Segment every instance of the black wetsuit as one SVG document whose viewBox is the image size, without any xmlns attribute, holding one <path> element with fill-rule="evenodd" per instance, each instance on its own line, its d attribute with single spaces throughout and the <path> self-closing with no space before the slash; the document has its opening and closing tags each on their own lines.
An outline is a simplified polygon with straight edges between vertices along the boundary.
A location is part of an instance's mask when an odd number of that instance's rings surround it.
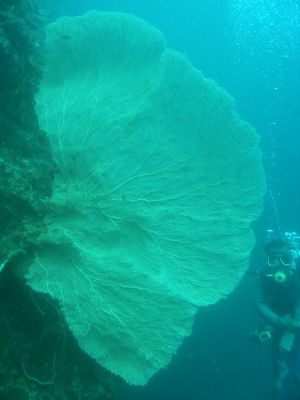
<svg viewBox="0 0 300 400">
<path fill-rule="evenodd" d="M 269 325 L 273 331 L 273 359 L 275 375 L 278 377 L 279 371 L 283 364 L 287 367 L 288 373 L 282 381 L 282 385 L 277 385 L 274 396 L 276 400 L 300 400 L 300 332 L 294 331 L 294 339 L 290 351 L 284 350 L 282 344 L 287 331 L 282 325 L 281 318 L 289 316 L 294 320 L 300 322 L 300 268 L 299 262 L 295 269 L 290 272 L 284 282 L 277 282 L 272 276 L 268 276 L 269 268 L 264 268 L 260 274 L 258 304 L 259 310 L 265 321 Z"/>
<path fill-rule="evenodd" d="M 279 316 L 283 316 L 290 315 L 294 317 L 300 309 L 300 269 L 298 266 L 294 272 L 290 273 L 287 277 L 286 282 L 276 282 L 273 277 L 267 276 L 266 270 L 261 274 L 260 287 L 260 297 L 259 301 L 261 301 L 267 305 L 271 310 Z"/>
</svg>

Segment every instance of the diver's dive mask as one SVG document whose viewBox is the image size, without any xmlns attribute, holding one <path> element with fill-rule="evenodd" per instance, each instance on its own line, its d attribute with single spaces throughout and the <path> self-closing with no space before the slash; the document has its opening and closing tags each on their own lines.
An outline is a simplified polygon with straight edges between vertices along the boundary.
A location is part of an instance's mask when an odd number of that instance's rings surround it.
<svg viewBox="0 0 300 400">
<path fill-rule="evenodd" d="M 288 255 L 269 255 L 268 258 L 268 264 L 269 270 L 266 276 L 272 278 L 278 283 L 284 283 L 288 277 L 292 272 L 293 268 L 292 261 L 291 257 Z"/>
<path fill-rule="evenodd" d="M 280 265 L 286 267 L 290 267 L 291 265 L 291 259 L 289 255 L 269 255 L 268 258 L 268 266 L 270 267 L 274 267 L 274 265 Z"/>
</svg>

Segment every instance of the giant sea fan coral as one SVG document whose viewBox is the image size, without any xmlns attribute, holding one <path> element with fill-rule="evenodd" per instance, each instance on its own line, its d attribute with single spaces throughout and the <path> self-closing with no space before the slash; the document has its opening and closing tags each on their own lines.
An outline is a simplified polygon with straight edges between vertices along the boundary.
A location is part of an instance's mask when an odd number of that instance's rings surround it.
<svg viewBox="0 0 300 400">
<path fill-rule="evenodd" d="M 56 176 L 47 224 L 47 231 L 41 240 L 36 256 L 27 276 L 29 283 L 35 290 L 48 293 L 60 301 L 65 318 L 82 348 L 104 366 L 133 384 L 145 384 L 154 372 L 167 365 L 185 337 L 190 334 L 197 307 L 212 304 L 228 294 L 238 283 L 248 265 L 248 258 L 254 240 L 250 224 L 261 212 L 264 180 L 258 140 L 254 129 L 237 115 L 232 98 L 212 81 L 206 79 L 181 55 L 166 48 L 161 33 L 139 19 L 128 15 L 93 11 L 82 17 L 63 18 L 49 26 L 47 34 L 48 60 L 43 81 L 37 99 L 40 124 L 47 133 L 59 171 Z"/>
</svg>

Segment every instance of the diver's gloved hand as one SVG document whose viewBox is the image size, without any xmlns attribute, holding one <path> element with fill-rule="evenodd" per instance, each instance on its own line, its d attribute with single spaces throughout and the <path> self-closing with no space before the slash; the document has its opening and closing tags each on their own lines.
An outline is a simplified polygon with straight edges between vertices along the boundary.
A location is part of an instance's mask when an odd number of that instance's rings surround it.
<svg viewBox="0 0 300 400">
<path fill-rule="evenodd" d="M 294 333 L 300 332 L 300 321 L 294 321 L 293 324 L 292 328 Z"/>
<path fill-rule="evenodd" d="M 283 329 L 286 330 L 293 332 L 300 332 L 300 321 L 296 321 L 292 318 L 289 316 L 285 316 L 283 317 L 279 317 L 278 322 L 278 326 Z"/>
</svg>

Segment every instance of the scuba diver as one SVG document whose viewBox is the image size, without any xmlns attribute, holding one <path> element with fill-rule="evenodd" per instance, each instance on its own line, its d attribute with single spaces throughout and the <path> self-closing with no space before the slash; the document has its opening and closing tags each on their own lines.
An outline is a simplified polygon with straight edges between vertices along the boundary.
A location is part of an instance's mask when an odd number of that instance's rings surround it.
<svg viewBox="0 0 300 400">
<path fill-rule="evenodd" d="M 272 341 L 272 355 L 275 381 L 274 390 L 274 400 L 300 400 L 300 283 L 299 246 L 296 252 L 292 247 L 289 240 L 279 240 L 272 240 L 265 245 L 265 250 L 267 257 L 267 264 L 260 270 L 258 281 L 258 288 L 257 307 L 260 314 L 264 321 L 265 325 L 255 330 L 251 335 L 258 341 L 262 342 L 271 339 Z M 299 236 L 293 235 L 299 239 Z"/>
</svg>

